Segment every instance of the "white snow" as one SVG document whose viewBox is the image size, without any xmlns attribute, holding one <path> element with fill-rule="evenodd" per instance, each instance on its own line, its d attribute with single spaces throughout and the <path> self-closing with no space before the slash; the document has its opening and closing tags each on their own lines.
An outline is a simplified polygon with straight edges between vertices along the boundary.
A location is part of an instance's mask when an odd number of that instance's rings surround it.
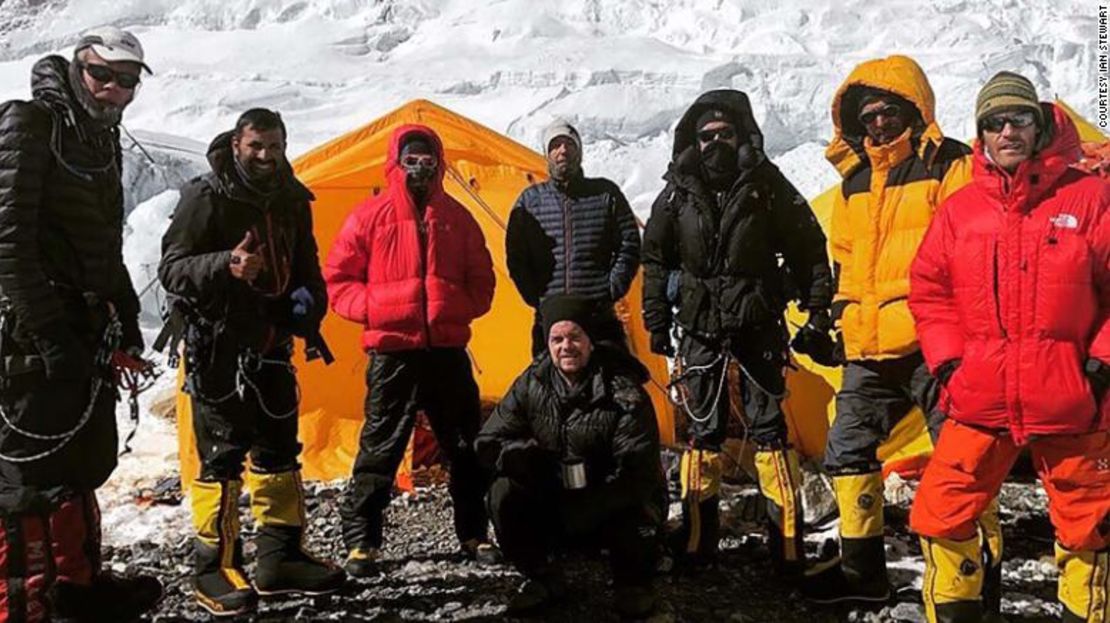
<svg viewBox="0 0 1110 623">
<path fill-rule="evenodd" d="M 29 97 L 28 78 L 32 63 L 46 53 L 66 54 L 81 31 L 107 22 L 131 29 L 141 38 L 155 74 L 146 78 L 124 121 L 154 159 L 153 164 L 125 137 L 129 210 L 125 257 L 139 289 L 153 279 L 161 233 L 181 182 L 204 170 L 203 147 L 249 106 L 280 109 L 290 129 L 290 149 L 294 156 L 415 98 L 429 98 L 534 147 L 546 122 L 559 115 L 577 124 L 585 141 L 585 169 L 619 181 L 640 217 L 645 219 L 670 156 L 671 129 L 686 106 L 705 89 L 729 86 L 747 91 L 767 136 L 768 151 L 804 194 L 813 197 L 838 179 L 822 155 L 831 134 L 829 107 L 833 92 L 857 62 L 898 52 L 911 55 L 924 67 L 936 92 L 940 125 L 953 136 L 967 138 L 973 133 L 972 109 L 979 85 L 998 70 L 1017 70 L 1031 78 L 1044 99 L 1059 95 L 1088 117 L 1094 117 L 1097 94 L 1096 6 L 1086 1 L 943 0 L 938 2 L 854 0 L 498 0 L 480 3 L 466 0 L 10 0 L 0 3 L 0 100 Z M 118 526 L 146 524 L 115 508 L 139 480 L 152 478 L 173 466 L 176 440 L 171 426 L 147 418 L 136 452 L 122 459 L 120 469 L 106 490 L 110 539 Z M 156 330 L 158 297 L 150 290 L 144 297 L 144 327 Z"/>
</svg>

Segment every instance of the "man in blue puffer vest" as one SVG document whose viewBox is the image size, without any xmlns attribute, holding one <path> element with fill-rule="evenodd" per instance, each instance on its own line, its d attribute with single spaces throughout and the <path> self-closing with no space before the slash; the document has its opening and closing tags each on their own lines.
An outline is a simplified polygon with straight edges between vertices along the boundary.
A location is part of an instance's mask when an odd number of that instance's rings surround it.
<svg viewBox="0 0 1110 623">
<path fill-rule="evenodd" d="M 544 352 L 545 346 L 539 309 L 543 300 L 555 294 L 573 294 L 596 302 L 596 333 L 599 340 L 626 348 L 623 326 L 613 311 L 613 304 L 628 292 L 640 264 L 640 238 L 636 221 L 627 201 L 617 184 L 605 178 L 587 178 L 581 172 L 582 146 L 578 131 L 565 121 L 557 119 L 543 131 L 543 140 L 550 176 L 548 181 L 531 185 L 522 192 L 511 211 L 506 234 L 506 256 L 509 273 L 523 299 L 537 311 L 532 338 L 532 355 Z"/>
</svg>

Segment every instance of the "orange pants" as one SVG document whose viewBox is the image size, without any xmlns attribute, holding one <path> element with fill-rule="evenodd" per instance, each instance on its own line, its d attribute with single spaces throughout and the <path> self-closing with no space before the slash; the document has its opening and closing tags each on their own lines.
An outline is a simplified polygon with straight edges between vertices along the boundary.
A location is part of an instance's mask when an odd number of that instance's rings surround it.
<svg viewBox="0 0 1110 623">
<path fill-rule="evenodd" d="M 977 520 L 998 493 L 1021 450 L 1008 435 L 1001 435 L 948 420 L 944 425 L 934 453 L 924 473 L 911 511 L 910 524 L 914 532 L 926 537 L 966 541 L 977 534 Z M 1036 470 L 1049 498 L 1049 514 L 1059 543 L 1070 550 L 1097 551 L 1106 548 L 1110 542 L 1110 430 L 1090 434 L 1045 436 L 1032 439 L 1029 444 Z"/>
</svg>

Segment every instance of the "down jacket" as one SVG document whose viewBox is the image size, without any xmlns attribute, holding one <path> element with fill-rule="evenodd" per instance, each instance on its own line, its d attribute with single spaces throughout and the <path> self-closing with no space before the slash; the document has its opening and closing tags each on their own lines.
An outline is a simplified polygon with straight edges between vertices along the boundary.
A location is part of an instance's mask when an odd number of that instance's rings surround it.
<svg viewBox="0 0 1110 623">
<path fill-rule="evenodd" d="M 0 292 L 10 305 L 22 333 L 97 335 L 103 326 L 89 326 L 84 293 L 113 304 L 123 325 L 125 346 L 143 346 L 138 324 L 139 303 L 121 254 L 124 215 L 118 126 L 93 121 L 79 104 L 69 82 L 69 62 L 58 56 L 47 56 L 36 63 L 32 71 L 32 102 L 16 101 L 0 104 Z"/>
<path fill-rule="evenodd" d="M 642 260 L 645 268 L 643 290 L 645 327 L 653 333 L 668 333 L 675 323 L 690 333 L 711 339 L 734 335 L 743 329 L 759 330 L 780 323 L 788 298 L 797 297 L 803 310 L 828 310 L 832 295 L 831 272 L 826 251 L 826 239 L 809 205 L 775 165 L 762 154 L 763 139 L 745 93 L 732 90 L 717 90 L 701 95 L 685 113 L 675 129 L 673 159 L 664 178 L 667 184 L 655 201 L 644 232 Z M 702 182 L 695 124 L 699 116 L 708 108 L 727 110 L 738 127 L 742 142 L 751 146 L 758 155 L 753 166 L 741 171 L 730 191 L 715 193 Z M 668 294 L 668 282 L 679 276 L 678 301 Z M 796 291 L 788 289 L 780 258 Z M 675 302 L 679 311 L 671 313 Z"/>
<path fill-rule="evenodd" d="M 538 358 L 520 375 L 484 425 L 475 442 L 480 460 L 491 470 L 503 473 L 501 458 L 509 448 L 527 448 L 544 458 L 532 464 L 538 469 L 552 475 L 556 474 L 561 461 L 576 459 L 584 461 L 587 482 L 595 494 L 591 498 L 613 510 L 636 505 L 651 510 L 654 517 L 664 517 L 660 503 L 665 497 L 658 428 L 652 403 L 642 386 L 650 377 L 641 363 L 619 349 L 598 345 L 593 354 L 583 383 L 573 391 L 562 378 L 548 355 Z M 531 478 L 543 481 L 543 474 L 532 474 Z"/>
<path fill-rule="evenodd" d="M 1034 435 L 1085 433 L 1110 427 L 1105 401 L 1098 410 L 1083 368 L 1088 356 L 1110 363 L 1110 185 L 1071 166 L 1078 158 L 1079 141 L 1075 126 L 1060 107 L 1042 103 L 1052 136 L 1046 147 L 1009 174 L 990 162 L 981 143 L 975 146 L 974 180 L 943 204 L 912 264 L 910 302 L 925 360 L 934 373 L 944 361 L 961 360 L 947 382 L 941 405 L 951 418 L 966 424 L 993 429 L 1008 429 L 1019 444 Z"/>
<path fill-rule="evenodd" d="M 333 310 L 344 318 L 363 325 L 362 345 L 366 349 L 384 352 L 433 347 L 465 347 L 471 337 L 470 322 L 490 311 L 495 283 L 492 263 L 481 228 L 468 210 L 445 192 L 442 182 L 447 168 L 440 139 L 429 127 L 406 124 L 393 130 L 386 165 L 387 189 L 355 207 L 334 241 L 323 272 Z M 410 133 L 424 134 L 434 146 L 439 165 L 428 194 L 422 220 L 406 186 L 405 171 L 396 163 L 403 138 Z"/>
<path fill-rule="evenodd" d="M 830 227 L 830 246 L 837 286 L 832 308 L 848 360 L 897 358 L 918 351 L 915 329 L 908 305 L 910 264 L 939 204 L 971 179 L 971 150 L 964 144 L 943 136 L 934 116 L 934 96 L 923 70 L 911 59 L 900 55 L 864 62 L 851 73 L 835 95 L 832 112 L 835 135 L 826 153 L 828 159 L 843 177 L 840 192 L 835 194 Z M 918 109 L 920 121 L 888 145 L 873 145 L 857 118 L 862 87 L 882 89 L 902 97 Z"/>
<path fill-rule="evenodd" d="M 511 211 L 506 231 L 506 260 L 510 275 L 526 303 L 537 308 L 543 299 L 553 294 L 576 294 L 607 306 L 622 298 L 628 291 L 639 267 L 640 257 L 640 237 L 637 223 L 626 199 L 618 186 L 610 180 L 577 176 L 564 186 L 552 180 L 533 185 L 524 190 Z"/>
</svg>

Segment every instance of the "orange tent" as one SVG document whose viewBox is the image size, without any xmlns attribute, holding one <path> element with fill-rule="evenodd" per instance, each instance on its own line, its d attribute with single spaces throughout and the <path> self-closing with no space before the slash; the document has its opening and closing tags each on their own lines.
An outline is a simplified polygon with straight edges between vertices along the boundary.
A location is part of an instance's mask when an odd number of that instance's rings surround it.
<svg viewBox="0 0 1110 623">
<path fill-rule="evenodd" d="M 449 169 L 444 181 L 446 190 L 472 212 L 482 229 L 494 262 L 497 281 L 492 311 L 475 322 L 469 349 L 483 404 L 497 403 L 529 361 L 533 311 L 522 301 L 508 275 L 505 257 L 504 230 L 511 207 L 523 188 L 547 176 L 544 157 L 502 135 L 428 101 L 415 100 L 366 125 L 314 149 L 293 162 L 298 177 L 317 196 L 313 206 L 314 230 L 323 260 L 350 209 L 360 201 L 383 188 L 388 136 L 397 125 L 420 122 L 436 130 L 443 142 Z M 300 435 L 304 448 L 302 461 L 307 479 L 334 479 L 349 476 L 363 419 L 365 353 L 359 348 L 360 327 L 329 313 L 322 330 L 337 359 L 333 366 L 305 362 L 299 352 L 295 361 L 302 393 Z M 649 386 L 664 444 L 674 443 L 674 412 L 663 390 L 669 374 L 664 359 L 649 353 L 649 337 L 640 321 L 641 287 L 639 276 L 627 297 L 617 306 L 633 351 L 648 367 L 653 377 Z M 187 396 L 179 391 L 177 405 L 182 481 L 189 484 L 198 472 L 191 422 L 191 406 Z"/>
</svg>

